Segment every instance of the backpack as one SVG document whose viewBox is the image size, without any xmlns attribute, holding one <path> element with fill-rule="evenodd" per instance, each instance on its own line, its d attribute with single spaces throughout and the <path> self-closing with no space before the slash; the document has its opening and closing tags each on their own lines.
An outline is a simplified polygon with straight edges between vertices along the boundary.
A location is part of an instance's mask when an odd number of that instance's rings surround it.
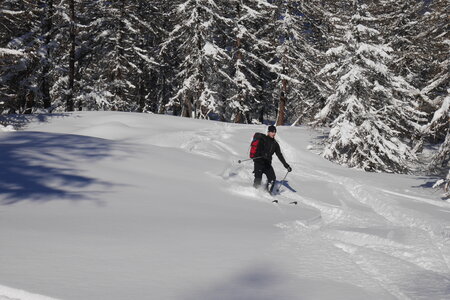
<svg viewBox="0 0 450 300">
<path fill-rule="evenodd" d="M 258 132 L 254 134 L 250 147 L 250 158 L 254 158 L 258 156 L 257 155 L 261 147 L 262 140 L 264 136 L 264 134 L 262 133 L 258 133 Z"/>
</svg>

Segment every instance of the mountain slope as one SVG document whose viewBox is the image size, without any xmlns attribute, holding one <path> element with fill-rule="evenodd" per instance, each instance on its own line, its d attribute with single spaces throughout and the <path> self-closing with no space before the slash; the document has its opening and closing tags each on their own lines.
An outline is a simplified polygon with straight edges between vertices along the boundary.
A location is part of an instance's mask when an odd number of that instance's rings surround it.
<svg viewBox="0 0 450 300">
<path fill-rule="evenodd" d="M 280 127 L 277 136 L 284 155 L 293 168 L 277 197 L 279 205 L 272 204 L 269 196 L 252 188 L 252 162 L 238 164 L 237 160 L 247 157 L 249 141 L 255 131 L 265 132 L 265 126 L 240 125 L 156 115 L 109 112 L 85 112 L 57 116 L 31 122 L 24 131 L 0 133 L 1 154 L 0 217 L 0 284 L 62 299 L 359 299 L 362 295 L 368 299 L 413 298 L 441 299 L 448 295 L 450 283 L 450 205 L 422 186 L 427 184 L 427 178 L 401 175 L 367 173 L 338 166 L 309 151 L 311 141 L 320 137 L 305 127 Z M 275 156 L 274 165 L 279 181 L 287 174 Z M 13 297 L 0 289 L 0 297 Z"/>
</svg>

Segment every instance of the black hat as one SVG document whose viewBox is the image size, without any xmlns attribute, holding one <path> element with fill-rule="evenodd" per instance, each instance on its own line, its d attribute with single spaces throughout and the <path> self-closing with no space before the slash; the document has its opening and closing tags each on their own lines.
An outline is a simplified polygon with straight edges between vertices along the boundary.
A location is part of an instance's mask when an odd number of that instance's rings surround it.
<svg viewBox="0 0 450 300">
<path fill-rule="evenodd" d="M 272 125 L 268 127 L 268 132 L 275 132 L 276 134 L 277 130 L 275 126 Z"/>
</svg>

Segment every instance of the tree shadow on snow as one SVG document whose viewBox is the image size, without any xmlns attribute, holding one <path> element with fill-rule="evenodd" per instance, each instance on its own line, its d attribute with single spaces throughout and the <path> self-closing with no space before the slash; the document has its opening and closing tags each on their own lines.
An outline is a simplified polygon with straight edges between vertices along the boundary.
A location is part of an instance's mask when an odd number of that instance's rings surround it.
<svg viewBox="0 0 450 300">
<path fill-rule="evenodd" d="M 435 194 L 443 194 L 443 195 L 440 199 L 445 201 L 449 199 L 449 197 L 445 194 L 445 190 L 441 187 L 443 186 L 438 187 L 434 187 L 437 182 L 443 178 L 438 176 L 432 175 L 428 176 L 430 177 L 420 177 L 416 179 L 423 183 L 421 184 L 420 184 L 412 186 L 412 188 L 422 189 L 426 189 L 430 191 L 430 193 Z"/>
<path fill-rule="evenodd" d="M 236 299 L 257 300 L 289 299 L 288 291 L 284 289 L 285 285 L 283 284 L 286 280 L 283 274 L 281 274 L 269 266 L 255 266 L 249 269 L 248 269 L 225 282 L 220 283 L 217 285 L 198 292 L 187 298 L 188 300 L 199 299 L 222 300 Z"/>
<path fill-rule="evenodd" d="M 328 279 L 318 279 L 296 276 L 281 270 L 272 264 L 263 264 L 252 266 L 217 284 L 211 287 L 207 287 L 190 296 L 182 298 L 189 300 L 199 299 L 218 300 L 242 299 L 243 300 L 266 300 L 319 299 L 329 300 L 340 299 L 356 300 L 363 299 L 376 299 L 381 297 L 351 283 L 335 281 Z"/>
<path fill-rule="evenodd" d="M 25 200 L 36 201 L 46 201 L 58 199 L 80 200 L 89 198 L 86 188 L 95 184 L 105 186 L 111 185 L 88 176 L 83 175 L 77 166 L 78 162 L 95 161 L 107 157 L 112 147 L 112 142 L 106 140 L 84 136 L 38 132 L 14 132 L 0 136 L 0 204 L 9 205 Z"/>
<path fill-rule="evenodd" d="M 411 186 L 414 188 L 432 188 L 433 186 L 439 179 L 438 177 L 421 177 L 417 179 L 421 181 L 425 181 L 425 182 L 419 185 Z"/>
<path fill-rule="evenodd" d="M 420 184 L 412 186 L 412 188 L 418 188 L 429 189 L 433 189 L 433 187 L 436 183 L 438 180 L 442 179 L 441 177 L 433 175 L 429 175 L 431 176 L 424 176 L 416 178 L 418 181 L 422 183 L 423 184 Z"/>
<path fill-rule="evenodd" d="M 7 125 L 11 125 L 17 130 L 23 129 L 25 127 L 31 122 L 39 122 L 44 123 L 48 122 L 51 118 L 61 118 L 66 117 L 72 115 L 67 113 L 51 113 L 53 114 L 47 113 L 49 114 L 16 114 L 0 115 L 0 124 L 5 126 Z"/>
</svg>

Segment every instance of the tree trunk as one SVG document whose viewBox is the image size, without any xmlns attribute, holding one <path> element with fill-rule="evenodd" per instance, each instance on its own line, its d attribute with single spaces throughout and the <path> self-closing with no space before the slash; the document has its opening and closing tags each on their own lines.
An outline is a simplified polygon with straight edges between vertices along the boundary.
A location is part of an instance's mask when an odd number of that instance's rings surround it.
<svg viewBox="0 0 450 300">
<path fill-rule="evenodd" d="M 264 122 L 264 116 L 265 110 L 264 106 L 263 106 L 260 111 L 259 117 L 258 120 L 261 124 L 262 123 Z"/>
<path fill-rule="evenodd" d="M 242 112 L 238 111 L 234 119 L 234 123 L 243 123 L 242 121 L 243 119 Z"/>
<path fill-rule="evenodd" d="M 194 117 L 197 118 L 201 118 L 204 116 L 203 112 L 206 111 L 206 107 L 203 107 L 202 102 L 201 104 L 200 98 L 205 88 L 204 77 L 204 69 L 202 64 L 201 63 L 198 67 L 198 71 L 199 75 L 198 80 L 198 84 L 196 88 L 196 90 L 194 94 L 196 98 L 194 102 L 195 104 L 195 113 Z M 199 55 L 204 55 L 202 54 L 203 50 L 204 42 L 200 37 L 201 37 L 201 25 L 202 27 L 200 15 L 202 14 L 202 12 L 198 6 L 197 8 L 198 17 L 197 20 L 197 28 L 196 28 L 198 33 L 197 44 L 197 49 L 199 53 Z"/>
<path fill-rule="evenodd" d="M 46 59 L 42 71 L 42 79 L 41 88 L 43 104 L 44 108 L 46 109 L 51 107 L 50 86 L 48 80 L 50 69 L 50 64 L 48 60 L 50 55 L 48 47 L 51 41 L 51 32 L 53 25 L 52 21 L 52 17 L 54 12 L 53 5 L 53 0 L 46 0 L 46 13 L 42 25 L 42 30 L 45 37 L 45 53 Z"/>
<path fill-rule="evenodd" d="M 74 111 L 74 89 L 75 67 L 75 41 L 76 37 L 75 28 L 75 5 L 74 0 L 69 1 L 70 25 L 70 30 L 69 39 L 70 43 L 69 64 L 69 75 L 67 92 L 66 111 Z"/>
<path fill-rule="evenodd" d="M 241 49 L 241 41 L 240 37 L 237 37 L 236 40 L 237 57 L 237 61 L 236 65 L 239 65 L 239 62 L 243 60 L 243 55 Z M 233 123 L 244 123 L 245 118 L 241 109 L 239 107 L 236 111 L 235 117 L 233 121 L 235 122 Z M 241 82 L 238 82 L 239 103 L 241 108 L 243 107 L 244 103 L 244 92 L 241 85 Z M 236 5 L 238 20 L 241 18 L 241 4 L 239 0 Z"/>
<path fill-rule="evenodd" d="M 282 87 L 280 95 L 278 110 L 278 114 L 276 124 L 277 126 L 284 125 L 285 123 L 286 100 L 287 88 L 287 81 L 286 79 L 282 79 Z"/>
<path fill-rule="evenodd" d="M 183 106 L 182 109 L 182 113 L 181 113 L 183 117 L 186 117 L 191 118 L 192 116 L 192 101 L 190 96 L 186 95 L 184 98 Z"/>
<path fill-rule="evenodd" d="M 31 114 L 34 106 L 34 92 L 30 91 L 28 91 L 25 98 L 26 101 L 25 106 L 24 114 Z"/>
<path fill-rule="evenodd" d="M 120 13 L 120 17 L 118 21 L 119 23 L 119 27 L 117 35 L 117 62 L 118 66 L 114 75 L 114 80 L 120 84 L 115 86 L 114 96 L 115 100 L 120 99 L 118 102 L 122 104 L 126 99 L 125 91 L 122 85 L 123 80 L 125 75 L 124 72 L 125 59 L 124 42 L 124 38 L 125 24 L 123 20 L 126 18 L 125 13 L 125 0 L 121 0 L 119 5 Z M 117 107 L 118 110 L 123 110 L 125 107 Z"/>
<path fill-rule="evenodd" d="M 159 96 L 157 100 L 158 109 L 157 113 L 162 114 L 166 113 L 166 106 L 167 100 L 166 102 L 167 90 L 167 82 L 165 74 L 166 70 L 165 68 L 161 69 L 160 69 L 158 81 L 156 81 L 160 84 L 156 84 L 157 89 L 159 89 Z M 175 108 L 174 111 L 175 113 Z"/>
<path fill-rule="evenodd" d="M 143 73 L 139 77 L 138 99 L 139 108 L 138 112 L 143 112 L 145 107 L 145 79 L 146 79 Z M 153 104 L 155 103 L 152 103 L 150 111 L 155 112 L 157 111 L 152 107 L 154 106 Z M 142 63 L 140 66 L 141 69 L 143 69 Z"/>
</svg>

